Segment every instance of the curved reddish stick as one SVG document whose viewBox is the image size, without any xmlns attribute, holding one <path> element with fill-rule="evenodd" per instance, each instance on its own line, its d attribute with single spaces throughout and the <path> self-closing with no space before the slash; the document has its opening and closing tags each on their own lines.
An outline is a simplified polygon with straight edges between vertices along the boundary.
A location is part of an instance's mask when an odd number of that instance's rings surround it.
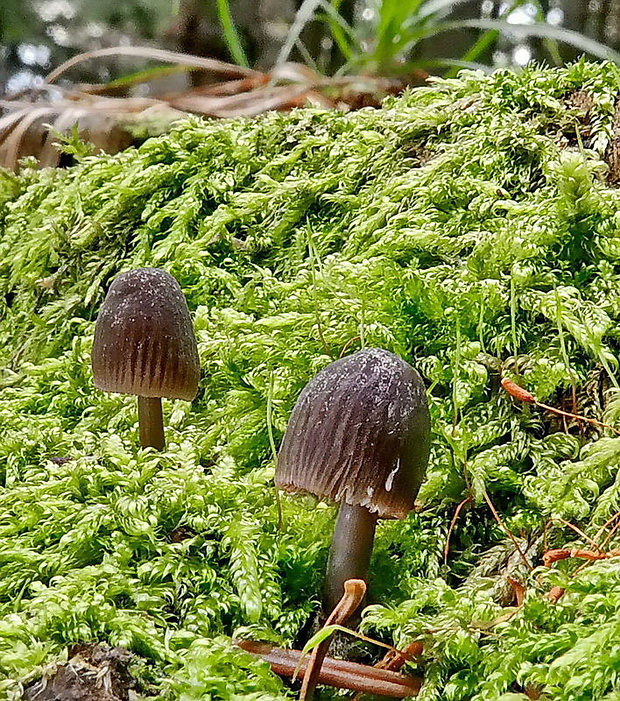
<svg viewBox="0 0 620 701">
<path fill-rule="evenodd" d="M 360 340 L 360 336 L 355 336 L 347 341 L 343 347 L 339 356 L 340 360 L 344 355 L 349 346 L 353 343 L 358 340 Z"/>
<path fill-rule="evenodd" d="M 505 533 L 509 536 L 521 558 L 530 571 L 533 571 L 534 567 L 529 561 L 526 556 L 513 533 L 507 528 L 498 512 L 495 508 L 486 491 L 483 492 L 483 496 L 495 519 Z"/>
<path fill-rule="evenodd" d="M 423 682 L 420 678 L 401 674 L 397 672 L 347 661 L 326 657 L 323 663 L 319 676 L 318 683 L 359 692 L 395 698 L 403 698 L 417 696 Z M 272 671 L 281 676 L 292 677 L 297 669 L 304 673 L 307 668 L 308 660 L 300 660 L 302 653 L 298 650 L 283 649 L 267 643 L 246 640 L 237 642 L 237 646 L 252 654 L 260 657 L 270 664 Z"/>
<path fill-rule="evenodd" d="M 531 403 L 535 404 L 536 402 L 534 395 L 508 378 L 501 378 L 501 387 L 509 394 L 520 401 L 527 403 Z"/>
<path fill-rule="evenodd" d="M 344 594 L 325 622 L 324 627 L 343 624 L 355 611 L 363 600 L 366 593 L 366 583 L 360 579 L 349 579 L 344 582 Z M 317 645 L 313 650 L 304 675 L 300 696 L 300 701 L 309 701 L 313 698 L 314 690 L 318 682 L 322 664 L 326 656 L 331 641 L 329 637 Z"/>
<path fill-rule="evenodd" d="M 387 652 L 383 659 L 374 665 L 374 669 L 387 670 L 394 672 L 399 672 L 403 665 L 414 658 L 420 656 L 423 652 L 423 643 L 419 641 L 413 641 L 399 651 L 391 650 Z M 361 692 L 358 692 L 352 701 L 359 701 L 365 695 Z"/>
<path fill-rule="evenodd" d="M 550 567 L 555 562 L 569 558 L 578 558 L 593 561 L 607 559 L 620 555 L 620 550 L 612 550 L 608 552 L 595 552 L 582 549 L 573 548 L 571 549 L 556 549 L 550 550 L 543 554 L 543 563 L 546 567 Z"/>
<path fill-rule="evenodd" d="M 564 594 L 566 590 L 562 587 L 558 586 L 554 586 L 548 591 L 547 596 L 548 600 L 552 603 L 557 603 Z"/>
<path fill-rule="evenodd" d="M 616 512 L 613 516 L 608 519 L 599 529 L 593 539 L 596 543 L 602 535 L 609 526 L 620 517 L 620 512 Z M 618 527 L 620 527 L 620 520 L 614 526 L 604 542 L 602 548 L 606 544 L 608 540 L 613 534 Z"/>
<path fill-rule="evenodd" d="M 613 427 L 598 420 L 569 412 L 550 406 L 538 401 L 532 393 L 507 378 L 502 378 L 501 383 L 502 388 L 509 394 L 520 401 L 533 404 L 538 407 L 559 415 L 588 423 L 594 425 L 609 429 L 617 435 L 620 435 L 620 430 Z"/>
<path fill-rule="evenodd" d="M 525 597 L 526 589 L 522 583 L 515 579 L 509 576 L 507 580 L 511 587 L 515 596 L 517 607 L 520 607 L 523 603 Z"/>
<path fill-rule="evenodd" d="M 444 550 L 444 564 L 447 565 L 451 535 L 454 529 L 459 516 L 462 509 L 466 504 L 472 501 L 472 496 L 468 496 L 458 504 L 453 517 L 450 524 L 447 535 Z"/>
<path fill-rule="evenodd" d="M 585 540 L 590 543 L 590 545 L 601 553 L 605 551 L 598 545 L 596 541 L 588 536 L 583 530 L 571 523 L 560 517 L 554 517 L 556 518 L 551 520 L 557 520 L 563 525 L 571 529 L 581 537 Z"/>
<path fill-rule="evenodd" d="M 382 669 L 394 671 L 399 671 L 403 665 L 415 658 L 423 654 L 423 643 L 420 641 L 413 641 L 401 650 L 394 651 L 390 650 L 379 663 L 373 666 L 378 669 Z"/>
</svg>

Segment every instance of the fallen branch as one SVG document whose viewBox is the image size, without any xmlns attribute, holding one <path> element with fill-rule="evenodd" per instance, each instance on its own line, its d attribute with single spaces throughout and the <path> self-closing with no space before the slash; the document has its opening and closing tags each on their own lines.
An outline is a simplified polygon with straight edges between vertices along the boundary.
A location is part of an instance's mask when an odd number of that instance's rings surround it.
<svg viewBox="0 0 620 701">
<path fill-rule="evenodd" d="M 352 615 L 362 602 L 366 593 L 366 583 L 360 579 L 350 579 L 344 582 L 344 594 L 325 622 L 323 629 L 336 625 L 342 625 Z M 317 644 L 312 651 L 310 661 L 304 674 L 302 688 L 300 694 L 300 701 L 309 701 L 313 698 L 314 690 L 318 682 L 322 665 L 327 653 L 331 640 L 327 638 Z"/>
<path fill-rule="evenodd" d="M 325 657 L 318 678 L 318 683 L 342 689 L 397 698 L 415 697 L 419 692 L 423 682 L 419 677 L 408 676 L 392 671 L 352 662 Z M 260 657 L 270 664 L 272 671 L 283 677 L 293 677 L 296 669 L 305 674 L 309 662 L 302 659 L 302 651 L 282 649 L 270 644 L 247 640 L 238 642 L 237 646 L 252 654 Z"/>
</svg>

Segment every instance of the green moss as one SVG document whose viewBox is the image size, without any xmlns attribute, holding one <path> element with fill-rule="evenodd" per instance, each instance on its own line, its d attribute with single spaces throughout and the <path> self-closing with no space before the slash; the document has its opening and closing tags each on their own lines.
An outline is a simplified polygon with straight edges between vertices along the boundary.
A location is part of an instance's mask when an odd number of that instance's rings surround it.
<svg viewBox="0 0 620 701">
<path fill-rule="evenodd" d="M 557 519 L 565 519 L 602 542 L 620 508 L 620 439 L 560 422 L 536 407 L 519 405 L 499 388 L 499 369 L 548 403 L 570 407 L 574 387 L 580 411 L 615 423 L 620 417 L 618 382 L 620 294 L 620 192 L 606 184 L 604 157 L 614 130 L 614 107 L 620 84 L 616 67 L 578 63 L 565 69 L 498 73 L 489 77 L 467 72 L 388 102 L 384 108 L 345 115 L 309 110 L 229 122 L 185 121 L 135 150 L 108 157 L 88 157 L 66 172 L 25 170 L 17 177 L 3 176 L 0 198 L 0 360 L 0 692 L 17 699 L 18 681 L 34 677 L 73 642 L 99 640 L 127 646 L 148 664 L 150 683 L 167 699 L 275 699 L 287 694 L 275 676 L 226 642 L 235 632 L 291 644 L 316 606 L 334 511 L 305 499 L 284 498 L 283 528 L 278 530 L 269 431 L 278 444 L 297 394 L 310 377 L 334 358 L 367 344 L 396 351 L 420 369 L 430 389 L 434 447 L 418 514 L 380 526 L 371 577 L 374 601 L 363 627 L 401 646 L 414 637 L 425 640 L 423 699 L 518 699 L 529 684 L 556 701 L 611 698 L 617 693 L 620 568 L 615 559 L 592 564 L 573 576 L 574 559 L 530 573 L 486 503 L 489 498 L 535 567 L 545 547 L 592 547 Z M 199 340 L 203 379 L 194 404 L 167 403 L 168 449 L 161 455 L 138 449 L 134 401 L 94 390 L 88 364 L 94 320 L 110 279 L 121 270 L 144 265 L 163 266 L 178 279 L 188 298 Z M 527 585 L 525 605 L 512 609 L 508 576 Z M 447 565 L 443 553 L 456 504 L 470 497 L 451 534 Z M 573 105 L 576 90 L 589 93 L 593 105 L 587 114 Z M 555 605 L 546 597 L 552 583 L 567 588 Z M 604 548 L 619 546 L 614 534 Z"/>
</svg>

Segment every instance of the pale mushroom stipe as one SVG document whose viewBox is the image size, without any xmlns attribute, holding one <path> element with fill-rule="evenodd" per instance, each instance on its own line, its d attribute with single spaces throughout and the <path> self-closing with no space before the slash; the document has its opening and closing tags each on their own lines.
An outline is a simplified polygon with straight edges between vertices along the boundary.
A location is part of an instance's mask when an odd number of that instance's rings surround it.
<svg viewBox="0 0 620 701">
<path fill-rule="evenodd" d="M 275 480 L 277 487 L 292 492 L 307 492 L 329 501 L 340 502 L 340 509 L 334 532 L 328 561 L 324 597 L 324 611 L 331 611 L 340 600 L 346 579 L 367 579 L 377 518 L 404 518 L 413 507 L 415 498 L 425 474 L 430 446 L 430 419 L 425 387 L 418 373 L 406 362 L 392 353 L 381 349 L 368 348 L 330 364 L 313 377 L 301 393 L 291 415 L 279 453 Z"/>
<path fill-rule="evenodd" d="M 161 401 L 161 397 L 191 401 L 197 393 L 200 370 L 196 341 L 186 300 L 178 283 L 167 271 L 154 268 L 142 268 L 120 274 L 112 282 L 96 321 L 91 360 L 95 386 L 103 391 L 137 395 L 141 445 L 162 450 L 165 444 Z"/>
</svg>

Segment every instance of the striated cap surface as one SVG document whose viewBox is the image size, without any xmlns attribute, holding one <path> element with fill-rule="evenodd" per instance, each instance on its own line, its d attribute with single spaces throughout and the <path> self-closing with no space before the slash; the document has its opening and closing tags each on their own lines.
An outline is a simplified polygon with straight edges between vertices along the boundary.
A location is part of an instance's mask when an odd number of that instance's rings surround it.
<svg viewBox="0 0 620 701">
<path fill-rule="evenodd" d="M 132 394 L 148 397 L 164 397 L 191 401 L 197 393 L 200 369 L 196 341 L 185 297 L 177 281 L 166 271 L 154 268 L 143 268 L 120 274 L 112 282 L 96 321 L 92 355 L 92 364 L 95 386 L 104 391 Z"/>
<path fill-rule="evenodd" d="M 369 348 L 332 363 L 319 372 L 302 391 L 291 415 L 279 453 L 275 480 L 278 487 L 288 491 L 305 491 L 329 500 L 363 506 L 383 517 L 404 518 L 411 509 L 426 469 L 430 445 L 430 419 L 425 388 L 421 377 L 410 365 L 394 354 L 385 350 Z"/>
</svg>

